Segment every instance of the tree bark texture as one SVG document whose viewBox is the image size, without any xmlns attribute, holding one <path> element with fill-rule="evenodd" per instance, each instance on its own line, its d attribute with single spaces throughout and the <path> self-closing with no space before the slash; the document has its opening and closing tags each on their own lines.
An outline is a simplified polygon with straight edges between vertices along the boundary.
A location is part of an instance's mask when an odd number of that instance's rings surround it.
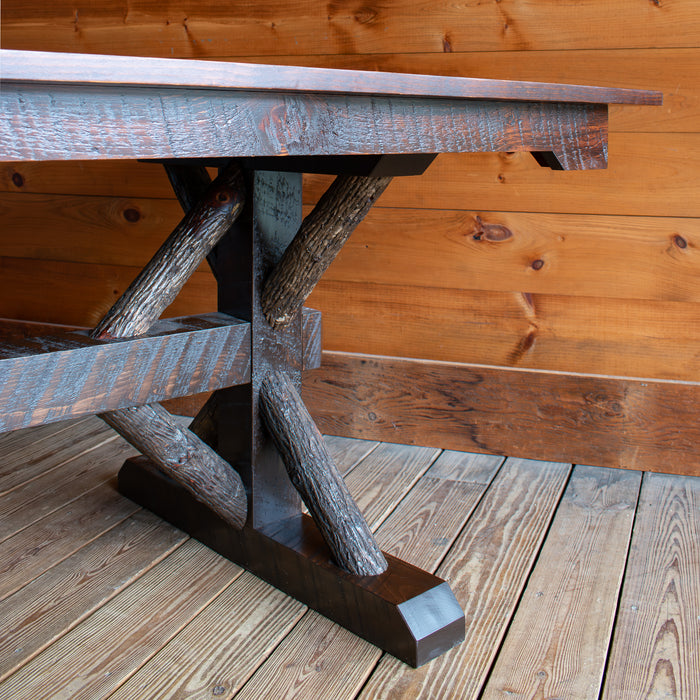
<svg viewBox="0 0 700 700">
<path fill-rule="evenodd" d="M 243 209 L 244 187 L 242 172 L 236 163 L 227 166 L 206 191 L 200 201 L 192 207 L 178 226 L 90 335 L 96 338 L 127 338 L 145 333 L 168 306 L 194 271 L 231 226 Z M 162 469 L 164 473 L 181 483 L 198 500 L 206 504 L 234 527 L 243 528 L 247 514 L 247 497 L 240 477 L 229 464 L 187 428 L 179 426 L 165 409 L 157 403 L 100 414 L 101 418 Z M 200 172 L 199 182 L 204 181 Z"/>
<path fill-rule="evenodd" d="M 247 513 L 247 500 L 244 488 L 239 476 L 221 457 L 195 435 L 178 424 L 167 410 L 157 404 L 119 410 L 99 415 L 104 421 L 127 439 L 131 444 L 148 457 L 166 474 L 184 486 L 199 500 L 208 506 L 228 523 L 239 529 L 245 524 Z"/>
<path fill-rule="evenodd" d="M 92 337 L 102 339 L 132 337 L 145 333 L 175 298 L 187 280 L 230 227 L 243 209 L 244 191 L 242 174 L 237 164 L 230 164 L 216 179 L 199 202 L 187 214 L 145 267 L 92 332 Z"/>
<path fill-rule="evenodd" d="M 373 204 L 391 181 L 392 177 L 341 176 L 337 177 L 309 215 L 304 219 L 298 232 L 281 259 L 267 279 L 262 293 L 262 308 L 266 318 L 273 328 L 280 328 L 289 322 L 302 305 L 351 234 L 366 215 Z"/>
<path fill-rule="evenodd" d="M 382 574 L 387 568 L 387 563 L 357 505 L 352 498 L 326 447 L 322 437 L 292 383 L 283 372 L 275 371 L 267 375 L 261 386 L 260 401 L 263 420 L 282 457 L 292 482 L 301 495 L 338 564 L 351 573 L 363 576 Z"/>
</svg>

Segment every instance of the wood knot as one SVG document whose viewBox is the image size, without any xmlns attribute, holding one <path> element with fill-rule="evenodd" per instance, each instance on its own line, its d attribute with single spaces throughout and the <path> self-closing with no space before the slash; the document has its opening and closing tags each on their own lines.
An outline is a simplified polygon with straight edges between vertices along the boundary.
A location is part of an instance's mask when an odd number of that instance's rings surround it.
<svg viewBox="0 0 700 700">
<path fill-rule="evenodd" d="M 508 357 L 508 362 L 513 365 L 517 364 L 529 350 L 531 350 L 535 344 L 539 328 L 537 325 L 531 322 L 527 331 L 522 338 L 520 338 L 514 349 L 510 353 Z"/>
<path fill-rule="evenodd" d="M 135 208 L 128 208 L 123 211 L 123 216 L 125 220 L 131 223 L 135 223 L 139 221 L 141 217 L 141 214 L 139 210 Z"/>
<path fill-rule="evenodd" d="M 588 393 L 584 395 L 584 399 L 587 404 L 595 408 L 597 412 L 607 418 L 624 417 L 625 413 L 625 408 L 622 402 L 615 397 L 610 396 L 603 393 Z"/>
<path fill-rule="evenodd" d="M 22 175 L 18 172 L 13 172 L 12 176 L 11 177 L 13 183 L 16 187 L 21 188 L 24 184 L 24 179 Z"/>
<path fill-rule="evenodd" d="M 532 269 L 537 271 L 538 270 L 542 269 L 544 265 L 544 261 L 541 259 L 535 259 L 531 264 Z"/>
<path fill-rule="evenodd" d="M 367 6 L 363 6 L 357 10 L 354 14 L 354 20 L 359 23 L 367 25 L 376 23 L 379 14 L 377 10 Z"/>
<path fill-rule="evenodd" d="M 443 37 L 442 42 L 443 48 L 443 52 L 448 53 L 453 52 L 453 46 L 452 48 L 451 38 L 449 34 L 447 34 Z"/>
<path fill-rule="evenodd" d="M 234 208 L 238 205 L 242 203 L 243 197 L 241 193 L 228 187 L 224 188 L 219 188 L 210 195 L 209 202 L 210 206 L 216 209 L 231 206 Z"/>
<path fill-rule="evenodd" d="M 513 233 L 509 228 L 502 224 L 490 223 L 483 222 L 479 215 L 475 217 L 475 224 L 471 232 L 473 239 L 478 241 L 503 242 L 513 237 Z"/>
<path fill-rule="evenodd" d="M 678 234 L 676 234 L 673 238 L 673 242 L 678 248 L 683 249 L 687 248 L 688 244 L 686 239 L 682 236 Z"/>
</svg>

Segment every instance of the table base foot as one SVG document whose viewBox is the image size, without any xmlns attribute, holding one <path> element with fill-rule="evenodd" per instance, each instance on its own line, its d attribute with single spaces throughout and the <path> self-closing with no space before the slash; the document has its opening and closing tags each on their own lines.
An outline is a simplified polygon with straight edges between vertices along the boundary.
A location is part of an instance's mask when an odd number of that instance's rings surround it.
<svg viewBox="0 0 700 700">
<path fill-rule="evenodd" d="M 465 617 L 447 582 L 388 554 L 388 570 L 379 576 L 357 576 L 347 573 L 332 562 L 330 552 L 311 518 L 301 514 L 262 529 L 234 530 L 204 505 L 195 500 L 184 488 L 158 471 L 145 457 L 128 459 L 119 473 L 119 489 L 121 493 L 183 530 L 209 547 L 361 637 L 385 650 L 411 666 L 418 667 L 463 641 L 465 634 Z"/>
</svg>

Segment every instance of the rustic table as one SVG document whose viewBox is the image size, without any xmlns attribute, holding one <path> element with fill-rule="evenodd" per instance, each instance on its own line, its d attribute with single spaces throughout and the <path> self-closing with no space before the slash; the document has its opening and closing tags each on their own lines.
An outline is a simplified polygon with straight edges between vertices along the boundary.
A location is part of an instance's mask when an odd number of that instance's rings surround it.
<svg viewBox="0 0 700 700">
<path fill-rule="evenodd" d="M 608 103 L 660 104 L 659 93 L 594 87 L 197 61 L 1 51 L 0 161 L 131 159 L 155 161 L 164 165 L 185 216 L 141 273 L 95 329 L 9 344 L 0 347 L 0 432 L 94 412 L 144 453 L 124 465 L 118 479 L 122 492 L 286 592 L 410 664 L 420 665 L 462 641 L 465 633 L 464 615 L 446 582 L 382 552 L 348 491 L 299 395 L 302 370 L 320 363 L 320 314 L 302 308 L 306 298 L 345 241 L 394 176 L 420 174 L 440 152 L 529 151 L 540 165 L 556 169 L 606 168 Z M 195 317 L 159 321 L 163 311 L 203 259 L 207 258 L 218 283 L 218 312 Z M 157 401 L 207 391 L 215 392 L 188 429 L 173 419 Z M 305 172 L 336 174 L 336 179 L 307 218 L 301 216 L 301 174 Z M 212 183 L 206 168 L 220 172 Z M 302 498 L 311 515 L 301 513 Z"/>
</svg>

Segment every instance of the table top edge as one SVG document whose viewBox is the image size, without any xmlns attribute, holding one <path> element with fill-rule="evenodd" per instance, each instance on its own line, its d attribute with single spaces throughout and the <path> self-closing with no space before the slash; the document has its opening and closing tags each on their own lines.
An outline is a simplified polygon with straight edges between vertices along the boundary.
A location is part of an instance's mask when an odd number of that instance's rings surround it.
<svg viewBox="0 0 700 700">
<path fill-rule="evenodd" d="M 646 90 L 476 78 L 324 68 L 285 66 L 218 61 L 27 51 L 0 49 L 0 79 L 6 83 L 62 84 L 156 88 L 194 88 L 224 90 L 244 90 L 268 92 L 338 94 L 393 97 L 496 100 L 661 105 L 663 93 Z"/>
</svg>

